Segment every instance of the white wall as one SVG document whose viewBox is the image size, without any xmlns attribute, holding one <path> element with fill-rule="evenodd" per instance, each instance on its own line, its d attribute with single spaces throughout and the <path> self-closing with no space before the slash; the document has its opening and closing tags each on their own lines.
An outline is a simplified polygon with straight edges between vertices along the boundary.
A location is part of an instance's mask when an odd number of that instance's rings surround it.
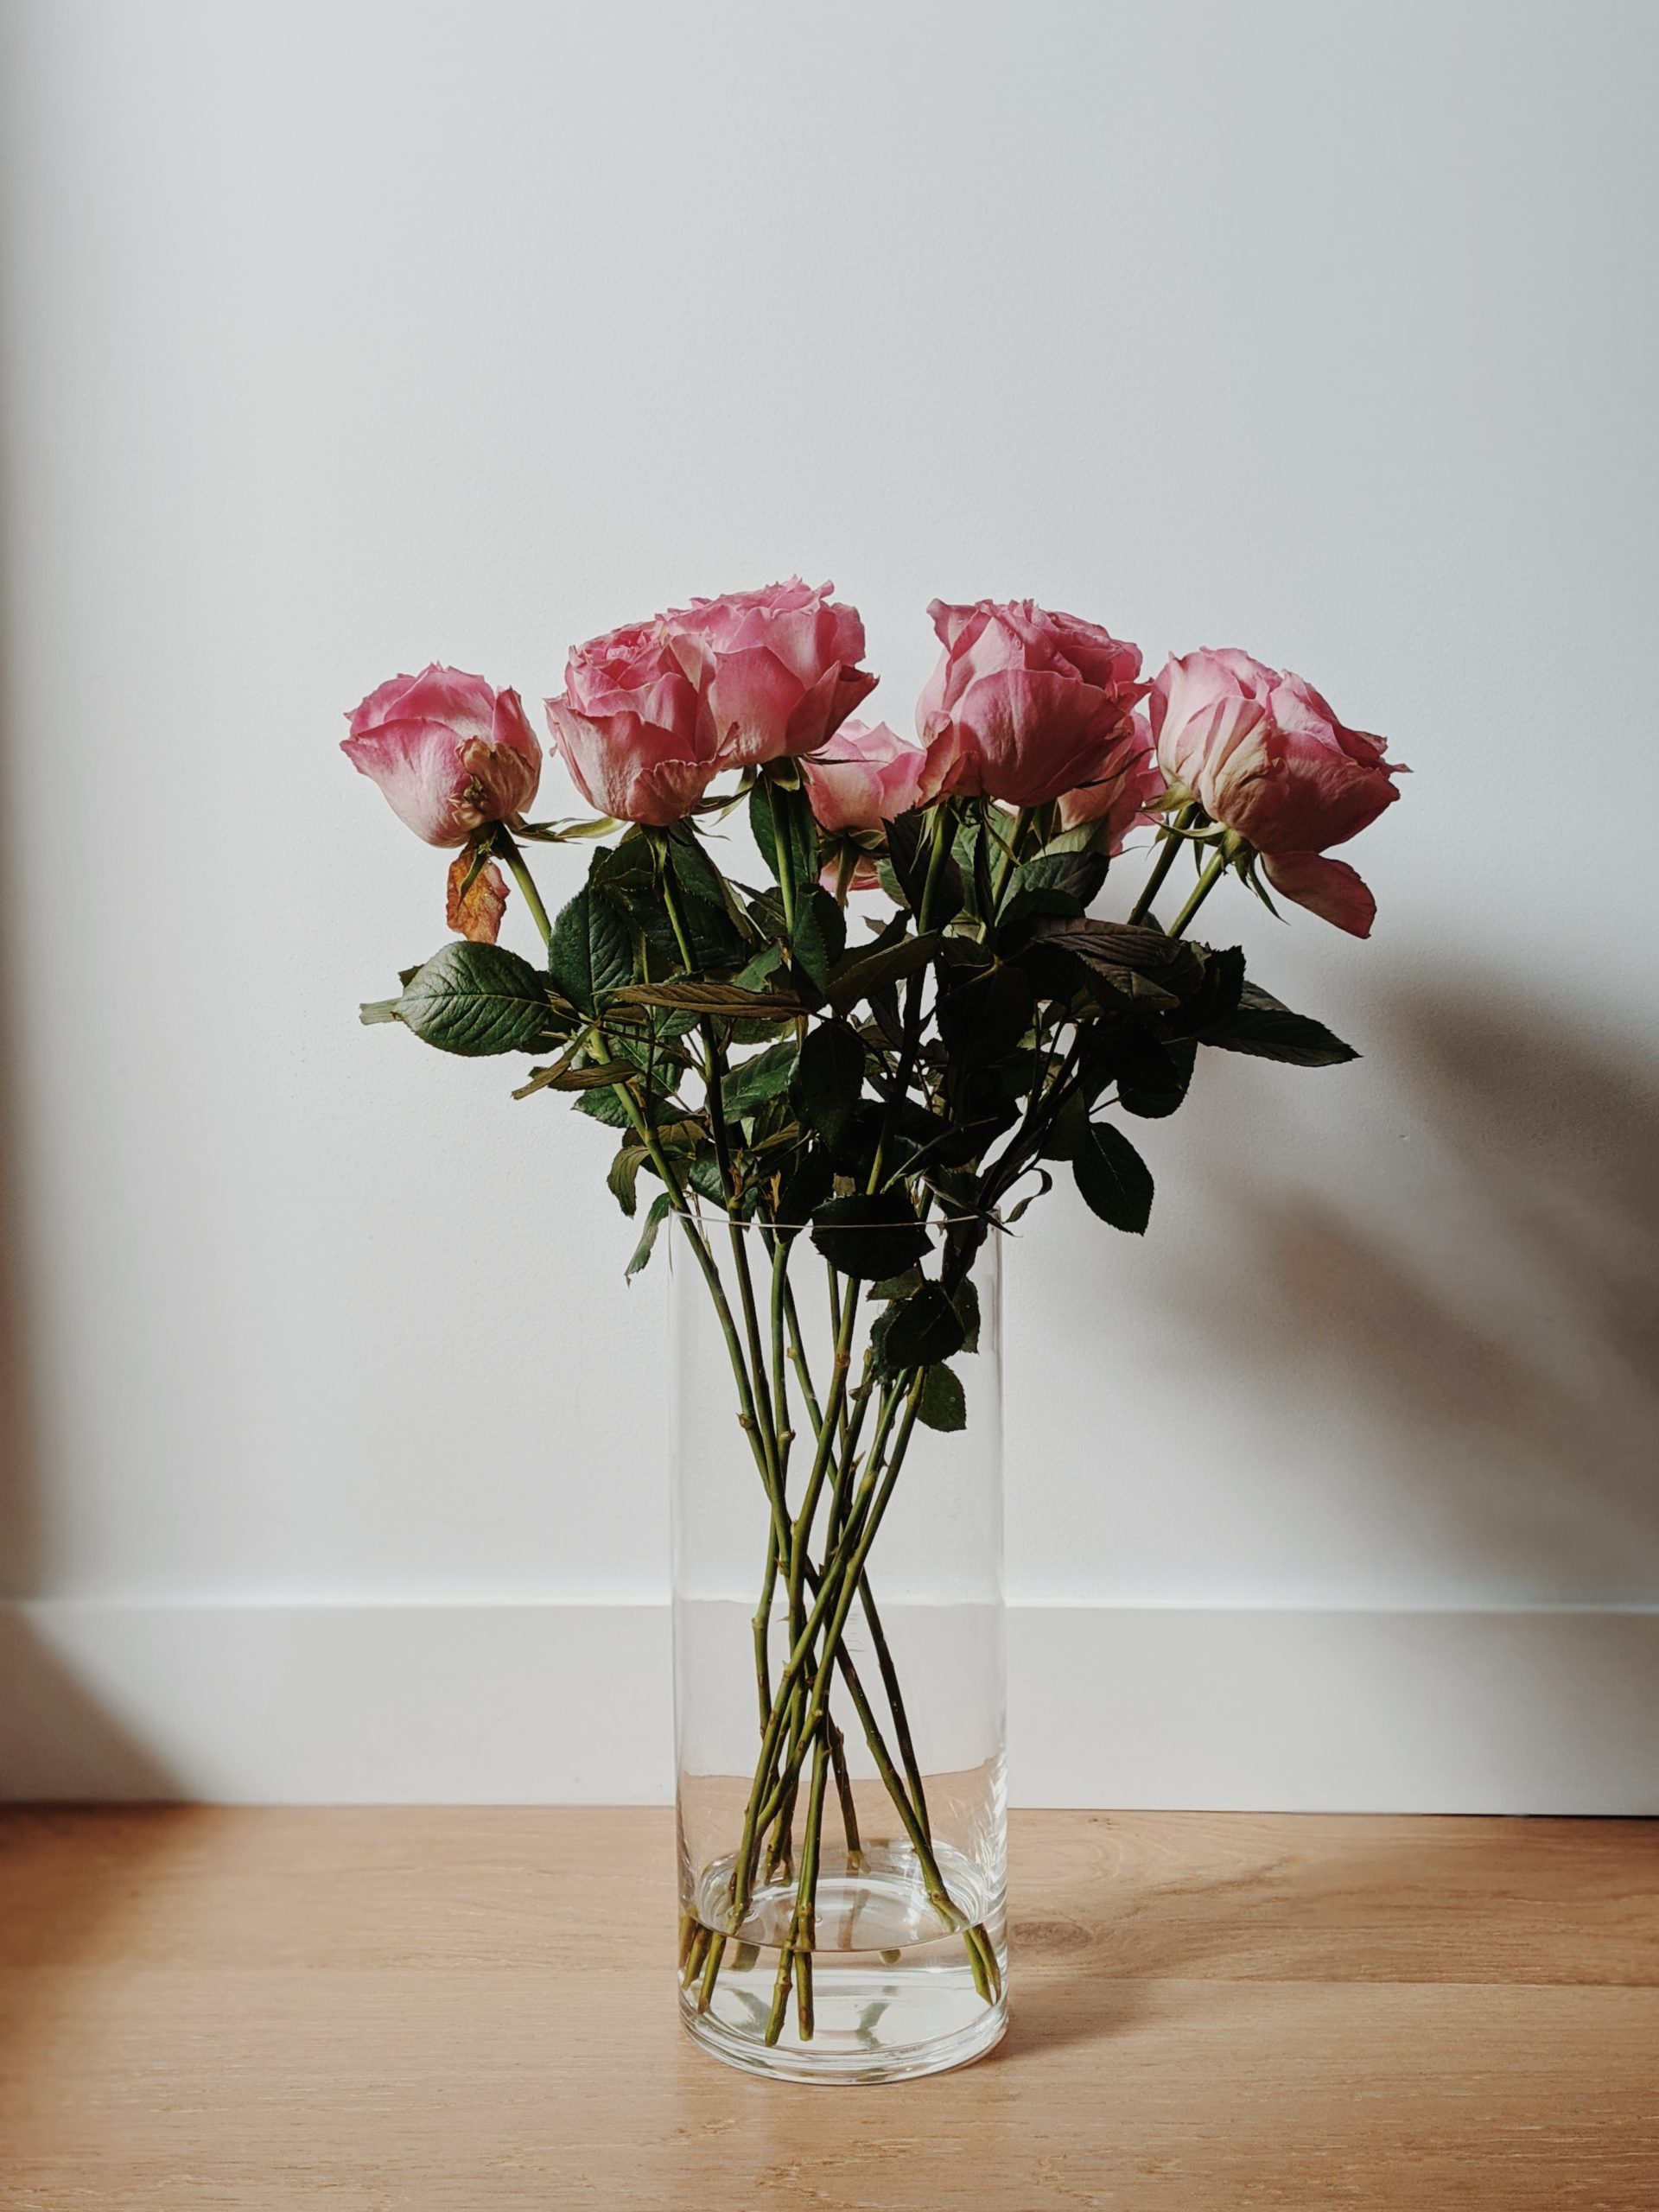
<svg viewBox="0 0 1659 2212">
<path fill-rule="evenodd" d="M 223 1608 L 645 1606 L 664 1591 L 659 1282 L 623 1287 L 629 1232 L 604 1192 L 602 1136 L 545 1099 L 515 1105 L 498 1066 L 446 1061 L 353 1016 L 442 938 L 442 859 L 409 839 L 334 750 L 340 712 L 386 673 L 437 657 L 543 694 L 571 641 L 651 608 L 800 569 L 862 607 L 886 715 L 901 723 L 932 657 L 928 597 L 1028 594 L 1165 650 L 1235 642 L 1304 671 L 1414 767 L 1403 799 L 1355 851 L 1382 909 L 1370 944 L 1234 903 L 1228 918 L 1280 995 L 1327 1017 L 1367 1055 L 1348 1071 L 1214 1065 L 1192 1109 L 1145 1133 L 1161 1193 L 1145 1247 L 1096 1229 L 1067 1192 L 1035 1211 L 1009 1266 L 1010 1592 L 1023 1608 L 1116 1609 L 1389 1619 L 1659 1606 L 1659 1108 L 1652 854 L 1656 15 L 1646 5 L 988 3 L 540 5 L 534 0 L 13 0 L 5 72 L 6 972 L 15 1368 L 4 1583 L 98 1782 L 99 1713 L 179 1785 L 260 1790 L 194 1759 L 178 1681 L 213 1668 Z M 1652 1741 L 1615 1726 L 1594 1774 L 1560 1785 L 1548 1747 L 1654 1651 L 1639 1618 L 1594 1681 L 1563 1655 L 1546 1744 L 1535 1673 L 1497 1671 L 1474 1735 L 1521 1731 L 1505 1802 L 1652 1794 Z M 646 1721 L 613 1773 L 512 1751 L 486 1783 L 494 1794 L 650 1790 Z M 1261 1725 L 1267 1798 L 1363 1798 L 1296 1751 L 1282 1714 Z M 1236 1796 L 1189 1721 L 1135 1789 Z M 397 1700 L 403 1795 L 473 1789 Z M 280 1656 L 219 1714 L 234 1740 L 258 1739 L 290 1677 Z M 119 1624 L 161 1615 L 174 1656 L 149 1683 Z M 350 1760 L 269 1784 L 350 1795 Z M 1411 1776 L 1391 1796 L 1457 1801 L 1458 1780 Z"/>
</svg>

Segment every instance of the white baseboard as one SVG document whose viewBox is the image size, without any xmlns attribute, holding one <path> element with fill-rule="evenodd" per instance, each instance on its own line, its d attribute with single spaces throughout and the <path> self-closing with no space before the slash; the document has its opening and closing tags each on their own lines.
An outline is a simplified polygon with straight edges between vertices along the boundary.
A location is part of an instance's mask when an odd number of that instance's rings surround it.
<svg viewBox="0 0 1659 2212">
<path fill-rule="evenodd" d="M 16 1800 L 181 1798 L 235 1802 L 658 1802 L 671 1793 L 668 1616 L 663 1605 L 181 1605 L 54 1600 L 0 1605 L 0 1796 Z M 1659 1611 L 1380 1612 L 1021 1607 L 1009 1616 L 1011 1782 L 1016 1804 L 1302 1810 L 1659 1814 Z"/>
</svg>

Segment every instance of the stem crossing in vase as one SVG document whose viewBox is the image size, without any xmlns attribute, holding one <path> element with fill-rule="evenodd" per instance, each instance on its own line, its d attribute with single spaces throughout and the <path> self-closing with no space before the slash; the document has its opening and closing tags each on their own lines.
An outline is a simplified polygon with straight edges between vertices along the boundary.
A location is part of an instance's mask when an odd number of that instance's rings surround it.
<svg viewBox="0 0 1659 2212">
<path fill-rule="evenodd" d="M 954 1245 L 942 1225 L 904 1284 L 861 1282 L 828 1270 L 805 1236 L 770 1223 L 732 1224 L 730 1259 L 691 1214 L 677 1218 L 672 1290 L 676 1355 L 675 1608 L 683 2014 L 693 2034 L 737 2065 L 798 2079 L 885 2080 L 965 2062 L 1000 2036 L 1005 2018 L 999 1255 L 994 1237 Z M 950 1363 L 964 1394 L 961 1408 L 925 1363 L 900 1364 L 884 1356 L 893 1303 L 929 1281 L 976 1315 L 976 1346 Z M 741 1320 L 743 1274 L 766 1292 L 766 1331 Z"/>
</svg>

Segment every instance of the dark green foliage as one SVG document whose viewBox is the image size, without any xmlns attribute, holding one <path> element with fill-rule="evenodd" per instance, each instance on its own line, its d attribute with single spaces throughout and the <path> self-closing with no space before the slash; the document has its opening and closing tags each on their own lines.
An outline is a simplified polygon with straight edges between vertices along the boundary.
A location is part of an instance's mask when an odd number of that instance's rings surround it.
<svg viewBox="0 0 1659 2212">
<path fill-rule="evenodd" d="M 1230 1051 L 1306 1067 L 1333 1066 L 1356 1059 L 1359 1055 L 1318 1020 L 1294 1014 L 1264 991 L 1246 982 L 1235 1010 L 1208 1025 L 1199 1033 L 1202 1042 Z"/>
<path fill-rule="evenodd" d="M 1179 1039 L 1163 1039 L 1141 1023 L 1125 1024 L 1117 1041 L 1117 1101 L 1125 1111 L 1144 1118 L 1160 1118 L 1174 1112 L 1185 1101 L 1196 1065 L 1196 1043 Z"/>
<path fill-rule="evenodd" d="M 819 1001 L 826 993 L 831 969 L 844 950 L 847 918 L 835 899 L 817 884 L 798 893 L 794 927 L 791 938 L 792 964 L 798 977 L 804 978 Z"/>
<path fill-rule="evenodd" d="M 900 1190 L 869 1195 L 857 1194 L 831 1200 L 817 1208 L 812 1220 L 811 1241 L 837 1271 L 861 1281 L 880 1281 L 899 1274 L 922 1259 L 931 1245 L 928 1232 L 918 1221 L 912 1200 Z"/>
<path fill-rule="evenodd" d="M 923 1425 L 938 1432 L 951 1433 L 964 1429 L 967 1421 L 966 1400 L 963 1384 L 953 1370 L 944 1364 L 928 1368 L 924 1376 L 918 1416 Z"/>
<path fill-rule="evenodd" d="M 626 916 L 603 890 L 585 887 L 562 909 L 556 920 L 548 952 L 549 972 L 556 988 L 584 1014 L 592 1014 L 606 994 L 632 981 L 634 962 L 632 936 Z"/>
<path fill-rule="evenodd" d="M 880 1363 L 888 1372 L 898 1372 L 947 1359 L 963 1348 L 966 1334 L 961 1313 L 940 1283 L 924 1279 L 910 1294 L 891 1305 L 876 1326 L 872 1340 Z"/>
<path fill-rule="evenodd" d="M 747 815 L 769 879 L 759 888 L 730 877 L 696 816 L 665 830 L 632 829 L 593 849 L 587 885 L 557 913 L 544 974 L 505 948 L 454 943 L 404 976 L 403 996 L 364 1010 L 454 1053 L 541 1055 L 518 1095 L 563 1090 L 583 1116 L 618 1133 L 608 1185 L 626 1212 L 639 1210 L 640 1174 L 657 1183 L 636 1264 L 644 1264 L 657 1224 L 682 1198 L 797 1231 L 880 1305 L 875 1354 L 883 1373 L 926 1376 L 920 1419 L 946 1427 L 962 1417 L 962 1388 L 948 1363 L 979 1341 L 969 1268 L 993 1223 L 1013 1224 L 1065 1163 L 1095 1214 L 1129 1234 L 1147 1229 L 1154 1179 L 1121 1123 L 1157 1121 L 1179 1109 L 1194 1082 L 1200 1045 L 1304 1065 L 1333 1065 L 1355 1055 L 1327 1029 L 1246 982 L 1243 955 L 1090 912 L 1109 880 L 1095 824 L 1059 834 L 1053 807 L 1024 816 L 960 798 L 890 822 L 874 855 L 895 904 L 871 931 L 862 900 L 845 912 L 818 880 L 836 844 L 821 841 L 796 765 L 776 761 L 752 777 Z"/>
<path fill-rule="evenodd" d="M 1087 1141 L 1081 1145 L 1071 1162 L 1077 1188 L 1092 1211 L 1115 1227 L 1135 1234 L 1145 1233 L 1154 1190 L 1152 1175 L 1133 1145 L 1111 1124 L 1097 1123 L 1091 1126 Z"/>
<path fill-rule="evenodd" d="M 363 1010 L 365 1020 L 396 1019 L 428 1044 L 458 1055 L 479 1057 L 536 1050 L 559 1034 L 559 1021 L 549 1000 L 546 978 L 513 952 L 498 946 L 458 940 L 447 945 L 410 976 L 399 999 Z"/>
<path fill-rule="evenodd" d="M 781 889 L 787 881 L 791 893 L 815 883 L 818 874 L 817 833 L 805 791 L 798 785 L 790 789 L 777 779 L 764 773 L 758 778 L 750 794 L 749 825 L 763 860 Z"/>
<path fill-rule="evenodd" d="M 648 1211 L 639 1240 L 626 1270 L 626 1278 L 631 1279 L 648 1264 L 663 1221 L 671 1209 L 673 1202 L 671 1195 L 664 1192 L 654 1199 Z"/>
<path fill-rule="evenodd" d="M 800 1048 L 791 1092 L 799 1118 L 832 1149 L 838 1147 L 861 1094 L 866 1058 L 864 1045 L 855 1031 L 841 1020 L 828 1020 L 810 1029 Z"/>
<path fill-rule="evenodd" d="M 795 1071 L 798 1050 L 792 1041 L 778 1043 L 732 1066 L 721 1085 L 722 1107 L 728 1120 L 739 1120 L 753 1114 L 758 1107 L 787 1090 Z"/>
</svg>

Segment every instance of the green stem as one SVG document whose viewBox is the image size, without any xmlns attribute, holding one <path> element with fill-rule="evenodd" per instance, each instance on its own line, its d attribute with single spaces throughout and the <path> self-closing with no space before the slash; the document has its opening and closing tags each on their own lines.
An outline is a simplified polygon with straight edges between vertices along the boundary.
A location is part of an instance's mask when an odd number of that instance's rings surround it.
<svg viewBox="0 0 1659 2212">
<path fill-rule="evenodd" d="M 924 982 L 922 971 L 912 975 L 907 985 L 901 1048 L 893 1084 L 888 1094 L 867 1188 L 868 1194 L 881 1189 L 883 1171 L 899 1105 L 907 1096 L 920 1040 Z M 931 849 L 917 924 L 918 936 L 925 936 L 930 928 L 936 894 L 952 840 L 954 817 L 948 804 L 942 802 L 935 809 Z"/>
<path fill-rule="evenodd" d="M 849 1285 L 836 1346 L 831 1414 L 820 1427 L 811 1466 L 800 1505 L 791 1528 L 788 1559 L 788 1592 L 791 1648 L 799 1641 L 805 1630 L 804 1581 L 807 1560 L 806 1548 L 835 1443 L 835 1400 L 844 1394 L 860 1289 L 855 1282 Z M 785 1783 L 774 1808 L 762 1816 L 762 1833 L 776 1816 L 776 1833 L 767 1863 L 774 1868 L 786 1864 L 791 1852 L 795 1792 L 792 1784 Z M 867 1382 L 857 1395 L 843 1452 L 843 1468 L 856 1447 L 870 1392 Z M 804 1706 L 804 1690 L 798 1685 L 791 1707 L 791 1750 L 804 1757 L 806 1739 L 800 1728 Z"/>
<path fill-rule="evenodd" d="M 493 839 L 493 849 L 505 862 L 524 898 L 545 947 L 550 945 L 552 928 L 544 904 L 517 843 L 504 824 L 497 824 Z"/>
<path fill-rule="evenodd" d="M 888 1703 L 914 1810 L 922 1829 L 931 1836 L 925 1794 L 897 1669 L 867 1574 L 861 1578 L 859 1597 Z M 786 1296 L 786 1311 L 795 1363 L 808 1413 L 815 1432 L 822 1432 L 823 1421 L 806 1359 L 798 1317 L 791 1296 Z M 880 1738 L 871 1744 L 879 1767 L 893 1765 Z M 874 1725 L 873 1714 L 866 1728 L 867 1739 Z M 856 1705 L 858 1694 L 849 1681 L 849 1687 Z"/>
<path fill-rule="evenodd" d="M 780 1808 L 786 1784 L 798 1767 L 798 1756 L 772 1788 L 785 1725 L 793 1708 L 794 1695 L 810 1667 L 817 1635 L 837 1602 L 841 1574 L 853 1545 L 850 1535 L 826 1565 L 818 1595 L 801 1634 L 791 1651 L 777 1687 L 747 1802 L 734 1876 L 729 1925 L 734 1929 L 747 1911 L 752 1891 L 760 1837 Z M 873 1487 L 880 1464 L 876 1455 L 883 1439 L 877 1436 L 861 1498 Z M 826 1429 L 833 1428 L 833 1418 L 826 1421 Z M 804 1744 L 803 1733 L 795 1740 Z"/>
<path fill-rule="evenodd" d="M 762 1450 L 767 1460 L 771 1487 L 779 1489 L 783 1478 L 778 1429 L 766 1380 L 758 1312 L 744 1231 L 736 1219 L 737 1194 L 723 1103 L 724 1059 L 712 1019 L 705 1017 L 699 1025 L 704 1055 L 703 1077 L 711 1135 L 723 1192 L 752 1373 L 751 1389 Z M 689 975 L 696 965 L 672 880 L 672 864 L 664 833 L 652 833 L 658 862 L 658 883 L 680 955 Z"/>
<path fill-rule="evenodd" d="M 1195 804 L 1181 808 L 1173 825 L 1166 826 L 1162 831 L 1160 847 L 1144 887 L 1128 917 L 1130 925 L 1139 925 L 1146 919 L 1181 849 L 1187 840 L 1179 834 L 1198 810 Z"/>
<path fill-rule="evenodd" d="M 818 1872 L 823 1811 L 829 1762 L 825 1726 L 820 1726 L 816 1741 L 796 1904 L 785 1945 L 781 1954 L 771 2009 L 765 2032 L 765 2043 L 772 2046 L 779 2038 L 786 2011 L 791 1980 L 790 1964 L 793 1960 L 800 2040 L 810 2041 L 814 2029 L 811 1978 L 811 1955 L 816 1939 L 816 1891 Z"/>
<path fill-rule="evenodd" d="M 833 1772 L 842 1820 L 848 1870 L 854 1872 L 862 1870 L 865 1861 L 853 1787 L 846 1756 L 842 1732 L 832 1720 L 830 1726 Z"/>
<path fill-rule="evenodd" d="M 870 1517 L 877 1500 L 884 1511 L 892 1480 L 882 1481 L 889 1438 L 899 1401 L 892 1388 L 884 1393 L 876 1430 L 852 1506 L 844 1516 L 842 1536 L 823 1573 L 817 1599 L 774 1697 L 772 1718 L 755 1779 L 756 1792 L 772 1786 L 755 1808 L 757 1838 L 778 1815 L 798 1780 L 800 1766 L 821 1719 L 826 1678 L 836 1650 L 865 1554 L 875 1531 Z M 740 1858 L 739 1872 L 745 1904 L 753 1876 L 753 1838 Z M 855 1420 L 852 1448 L 838 1473 L 837 1491 L 849 1480 L 859 1436 Z M 787 1751 L 779 1762 L 781 1725 L 786 1713 L 795 1719 Z M 855 1414 L 868 1404 L 870 1385 L 864 1385 L 855 1399 Z M 815 1662 L 813 1648 L 821 1628 L 826 1634 L 823 1651 Z M 804 1713 L 798 1717 L 795 1693 L 805 1688 Z M 920 1377 L 912 1394 L 919 1401 Z"/>
<path fill-rule="evenodd" d="M 772 830 L 773 848 L 786 932 L 792 942 L 795 931 L 795 887 L 791 848 L 785 841 L 785 832 L 779 824 L 776 787 L 762 769 L 761 772 L 765 784 L 768 811 Z"/>
<path fill-rule="evenodd" d="M 1004 846 L 997 875 L 993 888 L 994 908 L 1000 912 L 1010 879 L 1017 862 L 1031 817 L 1031 810 L 1022 808 L 1018 810 L 1011 830 Z"/>
<path fill-rule="evenodd" d="M 850 1655 L 841 1645 L 833 1655 L 879 1775 L 922 1867 L 924 1889 L 949 1925 L 958 1925 L 961 1918 L 944 1882 L 933 1848 L 924 1789 L 896 1668 L 867 1573 L 861 1573 L 857 1586 L 907 1771 L 907 1780 L 897 1768 Z M 815 1433 L 823 1433 L 824 1420 L 812 1381 L 792 1291 L 785 1289 L 785 1310 L 794 1362 Z M 1001 1983 L 994 1948 L 983 1927 L 977 1924 L 963 1931 L 977 1989 L 988 2003 Z M 848 1825 L 849 1790 L 842 1787 L 839 1766 L 836 1784 L 842 1791 L 843 1826 Z M 806 1576 L 817 1599 L 823 1586 L 809 1565 Z M 849 1827 L 849 1865 L 855 1865 L 855 1852 L 862 1854 Z M 832 1758 L 836 1758 L 836 1742 L 832 1737 Z"/>
<path fill-rule="evenodd" d="M 1179 938 L 1205 899 L 1230 864 L 1225 849 L 1217 849 L 1206 864 L 1193 891 L 1167 932 L 1172 938 Z"/>
</svg>

